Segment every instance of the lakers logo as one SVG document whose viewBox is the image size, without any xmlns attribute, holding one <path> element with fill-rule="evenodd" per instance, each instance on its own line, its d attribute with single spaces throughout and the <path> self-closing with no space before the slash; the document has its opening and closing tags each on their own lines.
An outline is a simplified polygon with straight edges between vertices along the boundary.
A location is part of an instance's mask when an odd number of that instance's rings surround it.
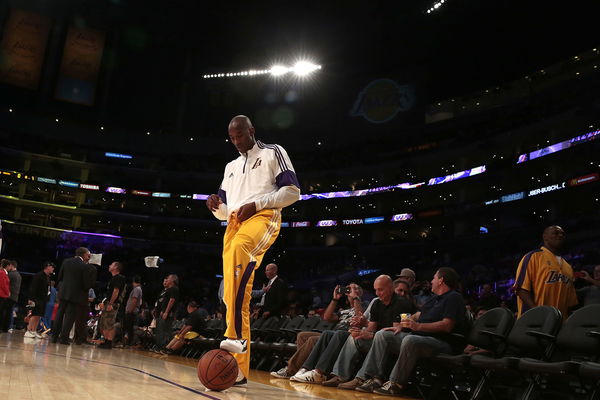
<svg viewBox="0 0 600 400">
<path fill-rule="evenodd" d="M 383 123 L 388 121 L 395 117 L 398 112 L 405 112 L 411 109 L 415 103 L 415 91 L 413 85 L 398 85 L 395 81 L 388 79 L 379 79 L 369 83 L 356 99 L 350 114 L 352 116 L 362 116 L 369 121 L 373 123 Z"/>
<path fill-rule="evenodd" d="M 569 284 L 571 282 L 571 278 L 557 271 L 550 271 L 550 275 L 546 283 L 549 284 L 560 282 L 561 282 L 565 284 Z"/>
</svg>

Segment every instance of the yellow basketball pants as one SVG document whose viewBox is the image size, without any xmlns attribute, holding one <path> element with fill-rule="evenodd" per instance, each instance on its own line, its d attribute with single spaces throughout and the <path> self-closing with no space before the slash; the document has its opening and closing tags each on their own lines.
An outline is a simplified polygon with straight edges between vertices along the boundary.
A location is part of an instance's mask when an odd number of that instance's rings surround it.
<svg viewBox="0 0 600 400">
<path fill-rule="evenodd" d="M 243 339 L 248 341 L 247 351 L 242 354 L 233 354 L 242 373 L 248 378 L 250 363 L 250 302 L 255 270 L 260 266 L 263 256 L 275 240 L 279 233 L 281 222 L 281 211 L 277 209 L 266 209 L 260 211 L 245 221 L 240 223 L 234 214 L 231 217 L 224 236 L 223 263 L 223 273 L 224 287 L 223 300 L 227 308 L 226 313 L 226 321 L 227 327 L 224 337 Z"/>
</svg>

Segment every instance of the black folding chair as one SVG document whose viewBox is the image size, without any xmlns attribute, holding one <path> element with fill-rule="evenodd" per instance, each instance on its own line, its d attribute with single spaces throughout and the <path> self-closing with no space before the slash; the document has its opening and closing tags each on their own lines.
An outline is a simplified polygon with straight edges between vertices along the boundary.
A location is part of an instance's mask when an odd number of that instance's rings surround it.
<svg viewBox="0 0 600 400">
<path fill-rule="evenodd" d="M 521 357 L 531 357 L 537 359 L 548 359 L 552 351 L 554 338 L 562 323 L 562 315 L 558 309 L 548 306 L 539 306 L 525 312 L 515 323 L 506 340 L 506 348 L 502 356 L 498 358 L 491 355 L 475 355 L 471 357 L 469 365 L 470 373 L 480 375 L 480 379 L 472 394 L 470 399 L 481 399 L 494 398 L 501 390 L 516 391 L 521 390 L 524 384 L 522 375 L 518 371 L 518 367 Z"/>
<path fill-rule="evenodd" d="M 544 397 L 556 394 L 560 396 L 574 395 L 585 397 L 594 390 L 579 379 L 579 374 L 583 361 L 598 361 L 600 354 L 600 304 L 593 304 L 582 308 L 574 312 L 567 320 L 556 338 L 556 348 L 550 361 L 546 361 L 528 358 L 521 359 L 519 363 L 519 370 L 526 373 L 530 376 L 530 383 L 522 399 L 529 399 L 536 392 L 542 393 Z M 584 371 L 594 370 L 588 365 Z"/>
<path fill-rule="evenodd" d="M 470 386 L 468 368 L 472 355 L 462 353 L 460 354 L 439 354 L 425 361 L 425 369 L 429 369 L 434 378 L 431 390 L 426 398 L 437 398 L 443 391 L 448 392 L 456 399 L 460 398 L 460 393 L 456 388 Z M 480 349 L 488 351 L 494 356 L 500 355 L 504 348 L 506 339 L 514 323 L 514 315 L 509 309 L 499 307 L 488 311 L 475 321 L 472 327 L 466 336 L 466 343 Z"/>
</svg>

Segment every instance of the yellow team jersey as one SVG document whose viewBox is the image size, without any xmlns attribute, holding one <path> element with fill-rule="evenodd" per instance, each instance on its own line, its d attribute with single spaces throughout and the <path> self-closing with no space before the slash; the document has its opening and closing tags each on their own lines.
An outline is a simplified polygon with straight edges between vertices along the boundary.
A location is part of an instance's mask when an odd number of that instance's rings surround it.
<svg viewBox="0 0 600 400">
<path fill-rule="evenodd" d="M 521 260 L 517 270 L 515 283 L 513 289 L 521 288 L 530 292 L 536 305 L 543 305 L 554 306 L 560 310 L 564 320 L 568 317 L 569 309 L 578 303 L 575 289 L 573 285 L 573 272 L 572 268 L 568 262 L 562 258 L 559 259 L 554 253 L 542 246 L 541 248 L 527 253 Z M 519 318 L 528 308 L 519 297 L 517 298 L 518 312 Z"/>
</svg>

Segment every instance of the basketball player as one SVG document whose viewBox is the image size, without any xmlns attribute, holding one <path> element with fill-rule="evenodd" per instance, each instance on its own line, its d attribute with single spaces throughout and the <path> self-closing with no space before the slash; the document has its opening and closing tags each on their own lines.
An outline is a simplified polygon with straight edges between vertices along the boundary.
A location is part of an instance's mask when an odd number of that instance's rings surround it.
<svg viewBox="0 0 600 400">
<path fill-rule="evenodd" d="M 279 233 L 281 221 L 281 209 L 299 200 L 300 194 L 299 184 L 291 162 L 285 150 L 280 145 L 267 145 L 255 139 L 255 130 L 249 118 L 240 114 L 231 120 L 228 127 L 229 139 L 241 155 L 226 165 L 223 181 L 217 194 L 212 194 L 207 201 L 207 206 L 218 219 L 229 221 L 224 237 L 223 262 L 224 290 L 223 299 L 226 306 L 226 340 L 222 341 L 220 348 L 233 353 L 246 380 L 249 373 L 250 349 L 250 302 L 255 270 L 259 267 L 265 253 L 274 242 Z"/>
</svg>

